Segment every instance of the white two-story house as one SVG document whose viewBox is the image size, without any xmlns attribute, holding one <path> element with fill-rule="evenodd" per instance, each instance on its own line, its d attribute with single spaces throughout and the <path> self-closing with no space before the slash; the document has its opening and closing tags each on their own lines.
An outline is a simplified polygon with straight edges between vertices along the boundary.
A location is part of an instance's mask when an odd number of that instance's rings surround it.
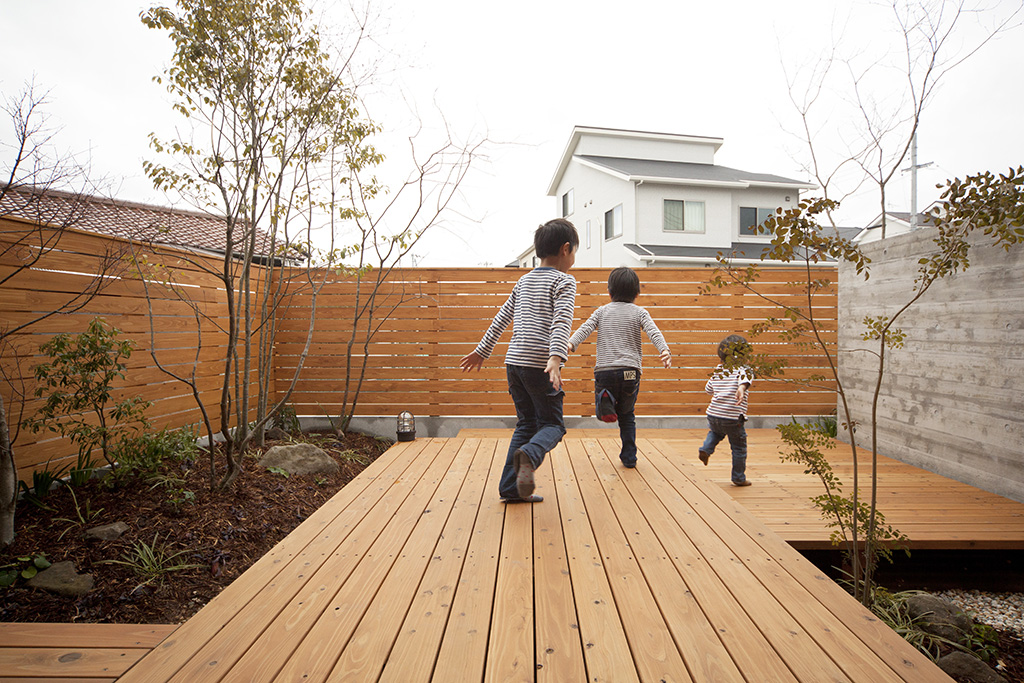
<svg viewBox="0 0 1024 683">
<path fill-rule="evenodd" d="M 557 214 L 572 221 L 579 232 L 581 242 L 576 261 L 576 267 L 618 267 L 681 266 L 714 263 L 717 252 L 734 252 L 739 260 L 758 261 L 769 237 L 755 234 L 755 228 L 779 207 L 790 208 L 798 204 L 800 191 L 816 188 L 813 184 L 774 175 L 748 172 L 716 165 L 713 157 L 724 141 L 719 138 L 576 126 L 548 186 L 548 195 L 557 198 Z M 532 248 L 519 257 L 519 266 L 535 266 Z"/>
</svg>

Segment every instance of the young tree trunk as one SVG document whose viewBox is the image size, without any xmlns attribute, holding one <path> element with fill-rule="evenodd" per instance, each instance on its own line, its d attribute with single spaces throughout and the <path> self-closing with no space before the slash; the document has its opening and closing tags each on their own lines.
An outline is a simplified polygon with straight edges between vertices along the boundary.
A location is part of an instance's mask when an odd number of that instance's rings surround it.
<svg viewBox="0 0 1024 683">
<path fill-rule="evenodd" d="M 17 501 L 18 483 L 17 471 L 8 427 L 3 396 L 0 393 L 0 547 L 8 546 L 14 539 L 14 531 L 15 510 Z"/>
</svg>

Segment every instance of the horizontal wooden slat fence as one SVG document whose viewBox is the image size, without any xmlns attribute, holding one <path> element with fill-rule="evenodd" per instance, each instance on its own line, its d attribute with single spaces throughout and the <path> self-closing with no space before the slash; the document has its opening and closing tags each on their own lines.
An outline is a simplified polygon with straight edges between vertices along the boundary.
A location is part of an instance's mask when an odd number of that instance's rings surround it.
<svg viewBox="0 0 1024 683">
<path fill-rule="evenodd" d="M 375 318 L 357 317 L 370 292 L 365 281 L 358 295 L 354 280 L 318 272 L 329 281 L 315 298 L 298 270 L 286 271 L 291 293 L 281 309 L 273 355 L 273 382 L 279 397 L 288 389 L 305 346 L 311 318 L 315 326 L 302 372 L 289 401 L 299 415 L 337 416 L 346 393 L 360 388 L 356 416 L 393 415 L 407 409 L 420 416 L 507 416 L 513 413 L 502 362 L 512 330 L 507 331 L 480 373 L 461 373 L 458 360 L 473 349 L 523 270 L 504 268 L 442 269 L 395 269 L 377 293 Z M 0 368 L 7 380 L 0 386 L 11 426 L 33 413 L 41 401 L 33 398 L 32 367 L 40 361 L 39 346 L 57 333 L 81 333 L 93 317 L 100 316 L 138 345 L 115 397 L 138 395 L 154 403 L 148 414 L 156 428 L 199 424 L 200 415 L 189 387 L 159 370 L 149 352 L 154 349 L 163 366 L 186 377 L 194 372 L 203 401 L 219 425 L 219 389 L 224 370 L 227 301 L 221 281 L 207 271 L 222 268 L 221 260 L 167 248 L 150 248 L 85 232 L 67 231 L 37 265 L 6 281 L 0 289 L 0 323 L 8 329 L 54 309 L 89 286 L 107 258 L 114 261 L 102 291 L 79 311 L 52 316 L 9 338 L 10 345 L 0 352 Z M 701 415 L 706 405 L 705 382 L 716 361 L 716 344 L 729 333 L 747 333 L 755 323 L 779 312 L 757 297 L 732 288 L 699 294 L 713 272 L 711 268 L 641 269 L 642 293 L 637 303 L 649 309 L 673 350 L 673 368 L 662 369 L 653 346 L 645 339 L 645 367 L 639 416 Z M 809 415 L 831 412 L 835 398 L 829 390 L 798 389 L 783 383 L 759 382 L 751 402 L 751 415 Z M 21 430 L 14 445 L 21 478 L 46 465 L 61 466 L 74 459 L 75 449 L 67 440 Z M 592 413 L 592 375 L 597 336 L 590 337 L 565 366 L 567 417 Z M 606 300 L 607 269 L 572 270 L 578 284 L 575 328 Z M 823 371 L 823 360 L 792 343 L 762 334 L 754 343 L 790 360 L 789 376 L 799 378 Z M 33 228 L 17 220 L 0 219 L 0 277 L 5 277 L 32 255 L 32 246 L 8 247 Z M 765 269 L 760 288 L 781 302 L 802 302 L 799 270 Z M 836 296 L 834 291 L 816 297 L 816 312 L 831 345 L 836 341 Z M 127 257 L 131 252 L 145 256 L 152 279 L 176 282 L 176 291 L 151 281 L 148 288 Z M 17 393 L 30 396 L 22 411 Z M 824 268 L 819 276 L 834 279 L 834 271 Z M 199 321 L 186 298 L 205 317 Z M 367 324 L 375 331 L 366 343 Z"/>
<path fill-rule="evenodd" d="M 7 343 L 0 351 L 0 370 L 7 381 L 0 383 L 10 428 L 36 412 L 43 400 L 34 398 L 33 367 L 45 359 L 38 348 L 59 333 L 80 334 L 97 315 L 137 345 L 127 364 L 125 381 L 117 383 L 114 400 L 136 395 L 153 403 L 146 413 L 155 428 L 197 425 L 202 419 L 190 387 L 159 370 L 151 354 L 152 349 L 162 366 L 182 377 L 193 377 L 216 427 L 220 421 L 219 401 L 227 344 L 222 329 L 228 311 L 222 283 L 206 269 L 223 268 L 221 259 L 162 248 L 150 248 L 90 233 L 66 230 L 56 240 L 52 234 L 16 220 L 0 219 L 0 277 L 5 277 L 40 254 L 40 236 L 47 245 L 37 263 L 6 280 L 0 290 L 0 322 L 6 331 L 58 308 L 93 285 L 98 273 L 106 273 L 101 291 L 79 310 L 53 315 L 6 339 Z M 30 480 L 32 471 L 44 467 L 59 468 L 75 460 L 77 449 L 67 440 L 47 431 L 36 434 L 21 428 L 13 445 L 20 478 Z M 141 278 L 134 257 L 145 258 L 156 278 L 176 283 L 176 292 L 153 281 L 147 286 Z M 203 318 L 197 323 L 196 309 Z M 18 396 L 27 396 L 23 405 Z"/>
<path fill-rule="evenodd" d="M 352 309 L 357 302 L 354 282 L 331 282 L 317 297 L 316 325 L 305 369 L 290 400 L 300 415 L 338 414 L 347 376 L 353 389 L 365 362 L 356 415 L 393 415 L 405 409 L 422 416 L 503 416 L 512 413 L 502 361 L 512 332 L 506 331 L 492 356 L 478 373 L 462 373 L 459 358 L 472 351 L 523 270 L 502 268 L 445 270 L 411 269 L 394 271 L 379 292 L 378 307 L 389 312 L 387 319 L 353 321 Z M 653 346 L 644 338 L 645 366 L 638 414 L 655 416 L 698 415 L 706 408 L 705 381 L 717 361 L 717 343 L 729 333 L 748 333 L 754 324 L 779 311 L 758 298 L 737 288 L 699 294 L 713 272 L 709 268 L 641 270 L 642 292 L 637 302 L 650 311 L 673 351 L 673 368 L 662 369 Z M 777 383 L 762 383 L 751 403 L 751 415 L 802 415 L 828 413 L 834 406 L 834 393 Z M 292 375 L 305 342 L 311 296 L 295 296 L 284 314 L 276 345 L 277 387 Z M 565 415 L 580 416 L 592 413 L 592 376 L 597 337 L 593 334 L 570 359 L 562 375 L 567 381 Z M 754 341 L 760 348 L 789 358 L 788 377 L 803 378 L 825 371 L 822 358 L 777 337 L 762 334 Z M 571 271 L 579 283 L 574 329 L 607 300 L 607 269 L 581 269 Z M 802 302 L 803 294 L 793 283 L 802 273 L 786 269 L 765 270 L 760 288 L 782 303 Z M 829 343 L 835 343 L 835 292 L 817 296 L 817 313 Z M 375 330 L 367 345 L 367 329 Z"/>
</svg>

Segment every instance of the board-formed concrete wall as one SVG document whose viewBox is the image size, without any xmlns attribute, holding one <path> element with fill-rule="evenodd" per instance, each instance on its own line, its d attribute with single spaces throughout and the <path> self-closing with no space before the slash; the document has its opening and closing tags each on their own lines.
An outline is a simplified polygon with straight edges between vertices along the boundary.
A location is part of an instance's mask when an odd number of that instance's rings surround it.
<svg viewBox="0 0 1024 683">
<path fill-rule="evenodd" d="M 1024 249 L 1021 245 L 1005 252 L 980 235 L 972 240 L 969 268 L 934 284 L 896 323 L 907 335 L 904 347 L 889 352 L 878 408 L 878 453 L 1022 502 L 1024 501 Z M 877 343 L 862 340 L 864 316 L 892 315 L 913 296 L 919 258 L 934 251 L 935 228 L 926 228 L 861 247 L 872 260 L 867 281 L 848 265 L 840 266 L 839 308 L 839 374 L 852 405 L 859 446 L 871 449 L 870 404 L 878 369 Z"/>
</svg>

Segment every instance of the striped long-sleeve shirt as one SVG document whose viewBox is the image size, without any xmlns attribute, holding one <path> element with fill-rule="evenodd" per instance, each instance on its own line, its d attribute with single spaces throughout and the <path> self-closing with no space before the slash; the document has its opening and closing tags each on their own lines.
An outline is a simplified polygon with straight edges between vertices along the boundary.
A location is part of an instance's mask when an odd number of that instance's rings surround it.
<svg viewBox="0 0 1024 683">
<path fill-rule="evenodd" d="M 659 353 L 670 350 L 662 334 L 647 311 L 641 307 L 629 302 L 614 301 L 597 309 L 570 338 L 570 345 L 576 349 L 596 329 L 598 333 L 597 340 L 597 357 L 594 370 L 617 368 L 629 368 L 642 369 L 642 330 L 647 335 Z"/>
<path fill-rule="evenodd" d="M 520 277 L 506 301 L 499 310 L 476 349 L 476 353 L 485 359 L 490 356 L 498 340 L 509 324 L 513 324 L 513 333 L 505 360 L 506 364 L 544 369 L 550 356 L 558 356 L 564 360 L 568 359 L 568 342 L 575 308 L 576 281 L 573 277 L 552 267 L 541 266 Z"/>
<path fill-rule="evenodd" d="M 740 383 L 752 384 L 753 374 L 748 367 L 738 367 L 727 373 L 722 365 L 718 365 L 714 374 L 706 383 L 705 391 L 713 396 L 707 410 L 707 415 L 715 417 L 730 419 L 738 419 L 746 415 L 748 402 L 749 390 L 745 393 L 741 402 L 737 404 L 735 396 Z"/>
</svg>

